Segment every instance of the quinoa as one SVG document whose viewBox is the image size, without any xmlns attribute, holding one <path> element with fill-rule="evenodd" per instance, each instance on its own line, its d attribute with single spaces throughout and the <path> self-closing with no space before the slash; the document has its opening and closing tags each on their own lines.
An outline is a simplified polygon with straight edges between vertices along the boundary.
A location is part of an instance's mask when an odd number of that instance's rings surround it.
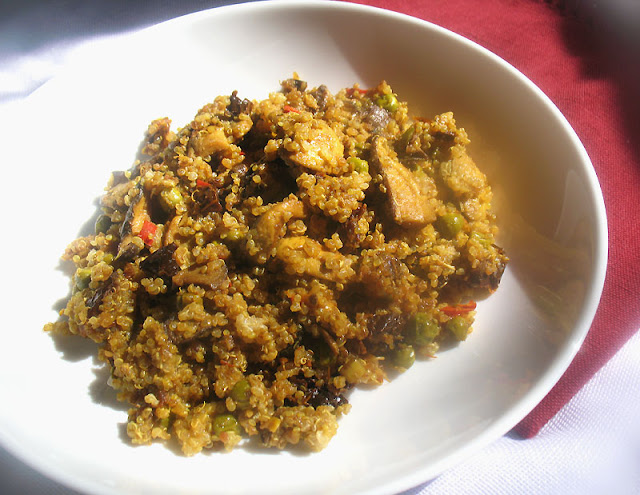
<svg viewBox="0 0 640 495">
<path fill-rule="evenodd" d="M 339 416 L 349 411 L 348 392 L 357 385 L 381 385 L 391 371 L 405 371 L 418 359 L 432 358 L 442 343 L 464 341 L 472 330 L 477 296 L 496 291 L 508 259 L 496 242 L 497 229 L 491 207 L 491 188 L 467 151 L 469 137 L 450 112 L 427 119 L 413 115 L 385 81 L 368 90 L 355 85 L 332 94 L 325 85 L 311 89 L 296 76 L 282 82 L 282 89 L 259 102 L 240 98 L 235 91 L 202 107 L 191 123 L 173 133 L 168 117 L 153 121 L 148 128 L 142 150 L 146 157 L 126 172 L 113 172 L 102 201 L 95 234 L 74 240 L 62 256 L 76 265 L 72 294 L 58 321 L 46 325 L 44 330 L 87 337 L 99 344 L 98 357 L 111 368 L 111 384 L 120 399 L 130 404 L 127 433 L 134 444 L 176 440 L 186 456 L 211 448 L 231 449 L 245 440 L 280 449 L 299 444 L 315 452 L 324 448 L 337 431 Z"/>
</svg>

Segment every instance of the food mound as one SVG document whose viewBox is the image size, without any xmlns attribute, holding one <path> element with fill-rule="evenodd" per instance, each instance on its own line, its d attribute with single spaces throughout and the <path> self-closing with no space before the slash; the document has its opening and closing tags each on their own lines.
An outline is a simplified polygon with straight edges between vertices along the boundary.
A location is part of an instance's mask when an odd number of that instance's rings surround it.
<svg viewBox="0 0 640 495">
<path fill-rule="evenodd" d="M 167 118 L 150 123 L 142 152 L 148 159 L 136 162 L 130 171 L 113 173 L 101 203 L 103 213 L 96 221 L 96 234 L 74 240 L 63 255 L 76 264 L 73 292 L 60 320 L 44 328 L 54 332 L 81 335 L 99 343 L 99 358 L 110 365 L 110 382 L 121 400 L 131 403 L 127 433 L 135 445 L 174 438 L 187 456 L 208 448 L 232 449 L 244 438 L 276 449 L 299 443 L 316 452 L 326 446 L 337 430 L 337 417 L 349 411 L 348 393 L 355 385 L 380 385 L 391 370 L 407 370 L 417 358 L 431 358 L 443 342 L 465 341 L 472 328 L 476 295 L 496 291 L 508 258 L 494 242 L 497 231 L 490 205 L 492 194 L 486 178 L 465 150 L 469 140 L 464 129 L 457 126 L 452 113 L 444 113 L 430 120 L 412 115 L 385 81 L 370 90 L 354 86 L 332 94 L 324 84 L 311 90 L 296 76 L 282 82 L 282 90 L 259 102 L 242 99 L 234 92 L 202 107 L 191 123 L 174 133 Z"/>
</svg>

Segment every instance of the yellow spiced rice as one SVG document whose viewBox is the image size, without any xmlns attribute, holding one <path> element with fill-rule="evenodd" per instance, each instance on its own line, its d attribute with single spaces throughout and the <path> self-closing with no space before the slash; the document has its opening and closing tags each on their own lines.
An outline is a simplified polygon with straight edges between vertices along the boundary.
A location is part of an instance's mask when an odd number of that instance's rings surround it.
<svg viewBox="0 0 640 495">
<path fill-rule="evenodd" d="M 323 449 L 338 430 L 338 416 L 349 411 L 348 392 L 358 384 L 381 385 L 390 370 L 407 370 L 415 360 L 432 357 L 444 341 L 464 341 L 472 329 L 476 294 L 496 291 L 508 258 L 495 243 L 497 231 L 491 209 L 491 188 L 467 152 L 468 136 L 448 112 L 429 119 L 413 115 L 385 81 L 370 90 L 354 86 L 332 93 L 325 85 L 311 89 L 296 76 L 282 82 L 282 90 L 259 102 L 240 98 L 236 92 L 205 105 L 188 125 L 174 133 L 166 117 L 149 125 L 143 150 L 147 159 L 135 163 L 130 171 L 114 173 L 108 182 L 95 234 L 72 241 L 62 257 L 76 264 L 71 297 L 58 322 L 45 325 L 46 331 L 84 336 L 99 344 L 99 358 L 111 368 L 111 385 L 130 406 L 127 433 L 135 444 L 174 439 L 188 456 L 209 448 L 231 449 L 243 440 L 281 449 L 298 443 L 314 451 Z"/>
</svg>

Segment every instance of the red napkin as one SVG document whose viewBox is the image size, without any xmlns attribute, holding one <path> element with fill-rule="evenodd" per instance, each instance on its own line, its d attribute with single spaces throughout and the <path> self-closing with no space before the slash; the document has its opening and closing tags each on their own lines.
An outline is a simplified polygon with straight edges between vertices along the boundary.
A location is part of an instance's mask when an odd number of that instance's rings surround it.
<svg viewBox="0 0 640 495">
<path fill-rule="evenodd" d="M 495 53 L 516 67 L 543 90 L 565 115 L 582 141 L 592 161 L 602 187 L 609 223 L 609 257 L 608 270 L 600 305 L 585 342 L 563 377 L 541 402 L 514 430 L 523 437 L 533 437 L 615 353 L 640 327 L 640 230 L 637 213 L 640 209 L 640 57 L 640 8 L 633 2 L 614 0 L 583 2 L 576 0 L 482 0 L 401 0 L 355 0 L 355 2 L 393 10 L 432 22 L 471 39 Z"/>
</svg>

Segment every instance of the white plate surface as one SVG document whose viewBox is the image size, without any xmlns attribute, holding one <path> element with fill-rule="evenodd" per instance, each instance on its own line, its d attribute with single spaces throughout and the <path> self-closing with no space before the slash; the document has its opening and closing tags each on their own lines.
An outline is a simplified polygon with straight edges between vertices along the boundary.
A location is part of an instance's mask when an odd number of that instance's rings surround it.
<svg viewBox="0 0 640 495">
<path fill-rule="evenodd" d="M 426 481 L 508 431 L 542 399 L 566 369 L 586 335 L 600 298 L 606 263 L 606 220 L 600 188 L 586 152 L 562 115 L 532 83 L 505 62 L 475 44 L 434 25 L 394 13 L 340 2 L 291 2 L 236 5 L 194 14 L 94 47 L 79 56 L 63 74 L 37 91 L 23 107 L 3 152 L 4 202 L 13 208 L 4 220 L 10 234 L 1 244 L 3 267 L 3 344 L 0 348 L 0 441 L 17 456 L 44 473 L 79 490 L 101 494 L 319 494 L 394 493 Z M 186 124 L 202 104 L 237 88 L 240 97 L 262 99 L 295 71 L 312 86 L 327 84 L 332 91 L 358 82 L 366 88 L 386 79 L 417 113 L 428 117 L 451 109 L 473 138 L 472 152 L 494 186 L 503 242 L 512 260 L 496 295 L 479 303 L 476 330 L 463 345 L 442 352 L 436 360 L 420 362 L 399 378 L 372 391 L 357 391 L 351 396 L 352 412 L 341 420 L 338 434 L 323 453 L 305 455 L 286 452 L 238 450 L 186 458 L 162 445 L 131 447 L 125 436 L 126 410 L 106 384 L 108 373 L 95 358 L 95 345 L 78 339 L 52 339 L 41 332 L 44 323 L 55 319 L 69 292 L 69 267 L 57 261 L 69 241 L 90 228 L 97 202 L 111 170 L 130 168 L 147 124 L 154 118 L 169 116 L 177 127 Z"/>
</svg>

